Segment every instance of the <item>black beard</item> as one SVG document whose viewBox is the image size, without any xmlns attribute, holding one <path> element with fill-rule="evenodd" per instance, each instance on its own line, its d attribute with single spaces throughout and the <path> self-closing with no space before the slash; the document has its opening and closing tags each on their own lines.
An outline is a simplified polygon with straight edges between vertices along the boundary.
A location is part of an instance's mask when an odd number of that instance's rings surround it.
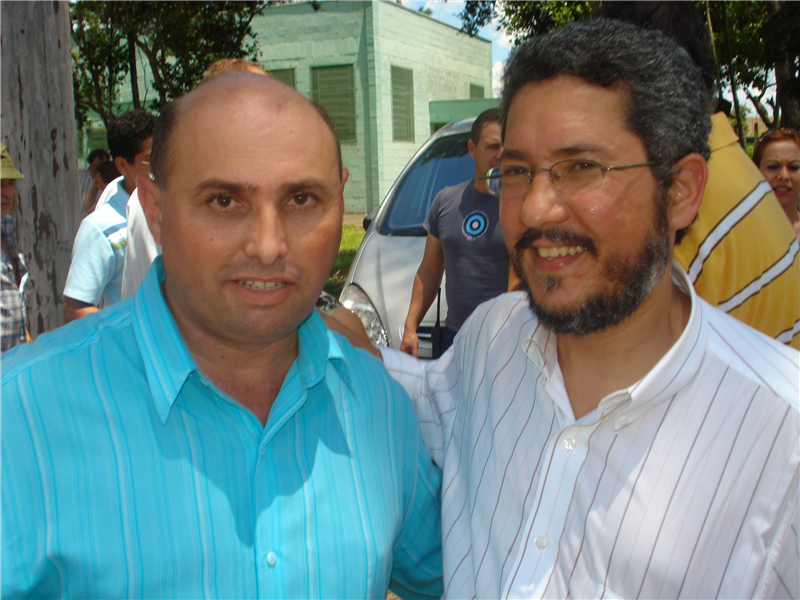
<svg viewBox="0 0 800 600">
<path fill-rule="evenodd" d="M 576 307 L 568 307 L 559 311 L 549 311 L 536 303 L 524 275 L 521 262 L 521 254 L 534 241 L 543 235 L 539 230 L 530 230 L 521 236 L 512 255 L 512 263 L 528 294 L 530 307 L 541 323 L 557 333 L 574 336 L 582 336 L 601 332 L 617 325 L 633 314 L 650 295 L 655 285 L 663 278 L 671 258 L 666 197 L 656 198 L 656 221 L 651 237 L 636 257 L 628 261 L 612 258 L 606 263 L 602 274 L 608 282 L 615 284 L 610 291 L 604 291 L 591 296 Z M 551 230 L 543 236 L 562 245 L 583 246 L 596 257 L 596 248 L 590 240 L 566 230 Z M 561 286 L 561 278 L 547 277 L 541 285 L 542 292 L 547 293 Z"/>
</svg>

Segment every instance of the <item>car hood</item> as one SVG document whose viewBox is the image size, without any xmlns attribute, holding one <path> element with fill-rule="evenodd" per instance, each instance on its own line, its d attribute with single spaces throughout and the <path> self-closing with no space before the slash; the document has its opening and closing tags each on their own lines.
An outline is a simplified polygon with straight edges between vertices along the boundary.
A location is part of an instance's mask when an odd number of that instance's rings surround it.
<svg viewBox="0 0 800 600">
<path fill-rule="evenodd" d="M 403 326 L 410 302 L 414 278 L 423 257 L 426 238 L 417 236 L 383 236 L 370 227 L 354 261 L 356 267 L 351 270 L 347 283 L 355 283 L 367 294 L 376 309 L 387 332 L 390 347 L 398 349 L 402 338 Z M 431 326 L 436 322 L 436 300 L 421 324 Z M 442 292 L 440 310 L 442 325 L 447 312 L 446 301 Z"/>
</svg>

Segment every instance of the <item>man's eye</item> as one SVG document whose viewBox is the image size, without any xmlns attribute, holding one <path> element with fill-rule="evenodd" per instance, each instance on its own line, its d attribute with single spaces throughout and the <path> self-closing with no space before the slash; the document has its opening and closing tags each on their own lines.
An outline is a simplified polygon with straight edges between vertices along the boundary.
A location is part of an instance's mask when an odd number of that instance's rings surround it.
<svg viewBox="0 0 800 600">
<path fill-rule="evenodd" d="M 502 177 L 507 178 L 511 178 L 515 177 L 526 176 L 528 171 L 525 168 L 517 166 L 510 166 L 501 168 L 501 173 Z"/>
<path fill-rule="evenodd" d="M 299 193 L 293 195 L 291 201 L 292 205 L 300 207 L 307 206 L 312 203 L 313 199 L 311 195 L 306 193 Z"/>
<path fill-rule="evenodd" d="M 234 204 L 234 200 L 229 196 L 220 194 L 221 195 L 214 196 L 211 200 L 211 204 L 219 208 L 225 209 L 230 208 Z"/>
</svg>

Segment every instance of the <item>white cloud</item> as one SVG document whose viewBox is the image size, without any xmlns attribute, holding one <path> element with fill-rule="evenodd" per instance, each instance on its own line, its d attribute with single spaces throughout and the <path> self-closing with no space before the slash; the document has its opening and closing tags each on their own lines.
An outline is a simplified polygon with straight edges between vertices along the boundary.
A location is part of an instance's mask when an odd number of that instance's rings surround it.
<svg viewBox="0 0 800 600">
<path fill-rule="evenodd" d="M 499 97 L 502 89 L 502 79 L 504 72 L 504 63 L 501 61 L 497 61 L 493 64 L 492 73 L 492 87 L 493 97 Z"/>
<path fill-rule="evenodd" d="M 513 45 L 513 41 L 501 24 L 499 16 L 495 16 L 491 21 L 492 31 L 490 35 L 495 42 L 502 48 L 510 49 Z"/>
</svg>

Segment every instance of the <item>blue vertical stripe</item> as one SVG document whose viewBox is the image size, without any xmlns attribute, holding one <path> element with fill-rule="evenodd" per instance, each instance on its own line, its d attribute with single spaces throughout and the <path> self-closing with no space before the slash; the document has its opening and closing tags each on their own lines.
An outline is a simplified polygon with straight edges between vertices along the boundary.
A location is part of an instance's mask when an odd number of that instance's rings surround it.
<svg viewBox="0 0 800 600">
<path fill-rule="evenodd" d="M 315 313 L 299 330 L 300 352 L 263 428 L 254 415 L 215 388 L 197 370 L 160 295 L 158 262 L 136 296 L 39 338 L 35 344 L 4 354 L 2 388 L 2 597 L 177 597 L 384 598 L 391 579 L 411 586 L 410 598 L 417 594 L 435 596 L 442 592 L 438 491 L 441 476 L 424 451 L 411 402 L 374 359 L 330 333 Z"/>
</svg>

